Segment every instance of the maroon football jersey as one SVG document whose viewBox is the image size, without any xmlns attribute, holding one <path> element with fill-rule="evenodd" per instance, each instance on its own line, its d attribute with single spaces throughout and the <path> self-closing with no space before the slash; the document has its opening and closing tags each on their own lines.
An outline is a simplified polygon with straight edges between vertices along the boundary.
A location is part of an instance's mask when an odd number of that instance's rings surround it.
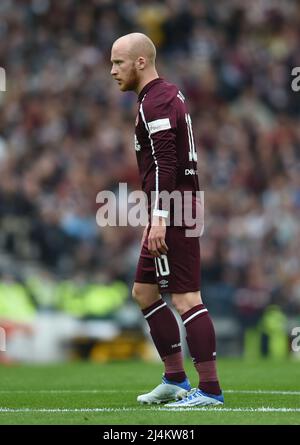
<svg viewBox="0 0 300 445">
<path fill-rule="evenodd" d="M 193 136 L 191 119 L 187 109 L 184 96 L 177 87 L 161 78 L 157 78 L 148 83 L 141 91 L 138 98 L 139 108 L 136 120 L 135 141 L 135 147 L 139 171 L 142 183 L 142 189 L 147 195 L 149 205 L 152 204 L 151 212 L 155 215 L 169 216 L 171 226 L 174 221 L 173 199 L 168 207 L 163 200 L 159 199 L 159 194 L 164 191 L 168 192 L 179 191 L 183 197 L 184 192 L 189 191 L 192 198 L 190 202 L 184 202 L 182 209 L 186 206 L 192 207 L 192 214 L 195 215 L 194 208 L 197 204 L 196 192 L 200 190 L 197 173 L 197 154 Z M 184 218 L 182 218 L 182 225 L 189 225 L 184 223 Z M 152 191 L 152 202 L 150 200 Z"/>
</svg>

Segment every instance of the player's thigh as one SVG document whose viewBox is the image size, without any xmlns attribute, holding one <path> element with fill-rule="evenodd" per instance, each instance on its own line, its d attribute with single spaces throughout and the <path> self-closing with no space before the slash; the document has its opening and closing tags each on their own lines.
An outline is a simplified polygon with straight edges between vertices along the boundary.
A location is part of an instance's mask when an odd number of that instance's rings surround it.
<svg viewBox="0 0 300 445">
<path fill-rule="evenodd" d="M 133 286 L 132 293 L 133 298 L 135 299 L 141 308 L 141 309 L 145 309 L 154 303 L 161 298 L 160 296 L 159 289 L 157 284 L 135 282 Z"/>
<path fill-rule="evenodd" d="M 181 315 L 185 313 L 197 305 L 202 304 L 202 299 L 200 290 L 198 291 L 182 293 L 171 293 L 172 303 L 179 314 Z"/>
<path fill-rule="evenodd" d="M 159 288 L 158 287 L 156 273 L 155 268 L 154 259 L 148 250 L 147 239 L 145 239 L 141 252 L 138 263 L 136 273 L 134 285 L 132 291 L 133 297 L 140 306 L 142 310 L 148 307 L 160 298 Z"/>
<path fill-rule="evenodd" d="M 200 291 L 200 247 L 199 238 L 191 238 L 187 237 L 185 228 L 179 227 L 167 227 L 166 242 L 169 249 L 167 255 L 163 255 L 156 259 L 156 265 L 157 281 L 159 285 L 161 293 L 178 294 L 188 294 Z"/>
</svg>

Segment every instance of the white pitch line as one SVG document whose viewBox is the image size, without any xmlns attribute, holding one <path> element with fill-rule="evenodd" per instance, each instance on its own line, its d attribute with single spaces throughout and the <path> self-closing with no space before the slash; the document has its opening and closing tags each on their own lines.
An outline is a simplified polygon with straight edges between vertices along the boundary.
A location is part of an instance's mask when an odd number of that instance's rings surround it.
<svg viewBox="0 0 300 445">
<path fill-rule="evenodd" d="M 267 394 L 286 395 L 300 395 L 300 391 L 288 391 L 280 390 L 225 390 L 224 393 L 228 393 L 245 394 Z"/>
<path fill-rule="evenodd" d="M 213 408 L 205 407 L 175 408 L 165 408 L 161 407 L 155 408 L 129 408 L 125 407 L 121 408 L 108 408 L 104 407 L 100 408 L 53 408 L 10 408 L 0 407 L 0 414 L 3 413 L 84 413 L 113 412 L 131 412 L 164 411 L 168 412 L 181 411 L 193 411 L 216 412 L 222 413 L 225 412 L 264 412 L 269 413 L 278 412 L 285 413 L 296 412 L 300 412 L 300 408 L 287 408 L 283 407 L 279 408 L 266 407 L 252 408 Z"/>
<path fill-rule="evenodd" d="M 279 408 L 266 407 L 254 408 L 221 408 L 195 407 L 190 407 L 188 408 L 160 408 L 161 411 L 203 411 L 208 412 L 206 411 L 215 412 L 280 412 L 284 413 L 291 412 L 300 412 L 300 408 L 287 408 L 283 407 Z"/>
<path fill-rule="evenodd" d="M 113 389 L 109 390 L 102 390 L 98 389 L 90 390 L 62 390 L 56 389 L 54 390 L 0 390 L 0 394 L 29 394 L 33 393 L 38 394 L 56 394 L 63 393 L 61 394 L 84 393 L 91 394 L 96 393 L 94 394 L 109 393 L 136 393 L 146 391 L 144 392 L 149 391 L 146 389 L 138 390 L 119 390 Z"/>
</svg>

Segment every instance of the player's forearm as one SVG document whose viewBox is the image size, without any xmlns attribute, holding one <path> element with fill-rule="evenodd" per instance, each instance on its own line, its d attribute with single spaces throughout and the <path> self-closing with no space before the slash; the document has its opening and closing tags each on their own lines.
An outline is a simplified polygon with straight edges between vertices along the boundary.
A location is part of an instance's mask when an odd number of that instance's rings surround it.
<svg viewBox="0 0 300 445">
<path fill-rule="evenodd" d="M 158 172 L 158 179 L 155 184 L 155 199 L 152 205 L 153 210 L 152 215 L 159 217 L 168 218 L 170 209 L 170 195 L 176 188 L 176 176 L 177 172 L 176 165 L 172 164 L 170 161 L 168 165 L 159 165 Z"/>
<path fill-rule="evenodd" d="M 177 167 L 176 162 L 176 158 L 175 161 L 170 159 L 171 160 L 164 160 L 164 162 L 162 162 L 158 163 L 158 183 L 159 191 L 166 191 L 170 193 L 175 190 L 176 186 Z"/>
<path fill-rule="evenodd" d="M 153 155 L 155 163 L 156 173 L 158 177 L 158 185 L 159 191 L 166 191 L 170 193 L 174 190 L 176 186 L 177 166 L 177 158 L 175 137 L 175 133 L 172 130 L 168 131 L 160 132 L 152 136 L 153 138 Z"/>
</svg>

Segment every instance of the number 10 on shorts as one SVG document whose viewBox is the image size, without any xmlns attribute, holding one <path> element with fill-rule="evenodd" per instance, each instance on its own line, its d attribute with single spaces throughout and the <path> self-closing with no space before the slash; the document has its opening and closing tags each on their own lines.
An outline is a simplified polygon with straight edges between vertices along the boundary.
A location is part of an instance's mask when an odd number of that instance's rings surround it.
<svg viewBox="0 0 300 445">
<path fill-rule="evenodd" d="M 166 255 L 161 255 L 161 257 L 159 258 L 154 258 L 155 262 L 156 273 L 157 277 L 162 276 L 166 276 L 170 274 L 169 264 L 168 263 L 168 259 Z"/>
</svg>

